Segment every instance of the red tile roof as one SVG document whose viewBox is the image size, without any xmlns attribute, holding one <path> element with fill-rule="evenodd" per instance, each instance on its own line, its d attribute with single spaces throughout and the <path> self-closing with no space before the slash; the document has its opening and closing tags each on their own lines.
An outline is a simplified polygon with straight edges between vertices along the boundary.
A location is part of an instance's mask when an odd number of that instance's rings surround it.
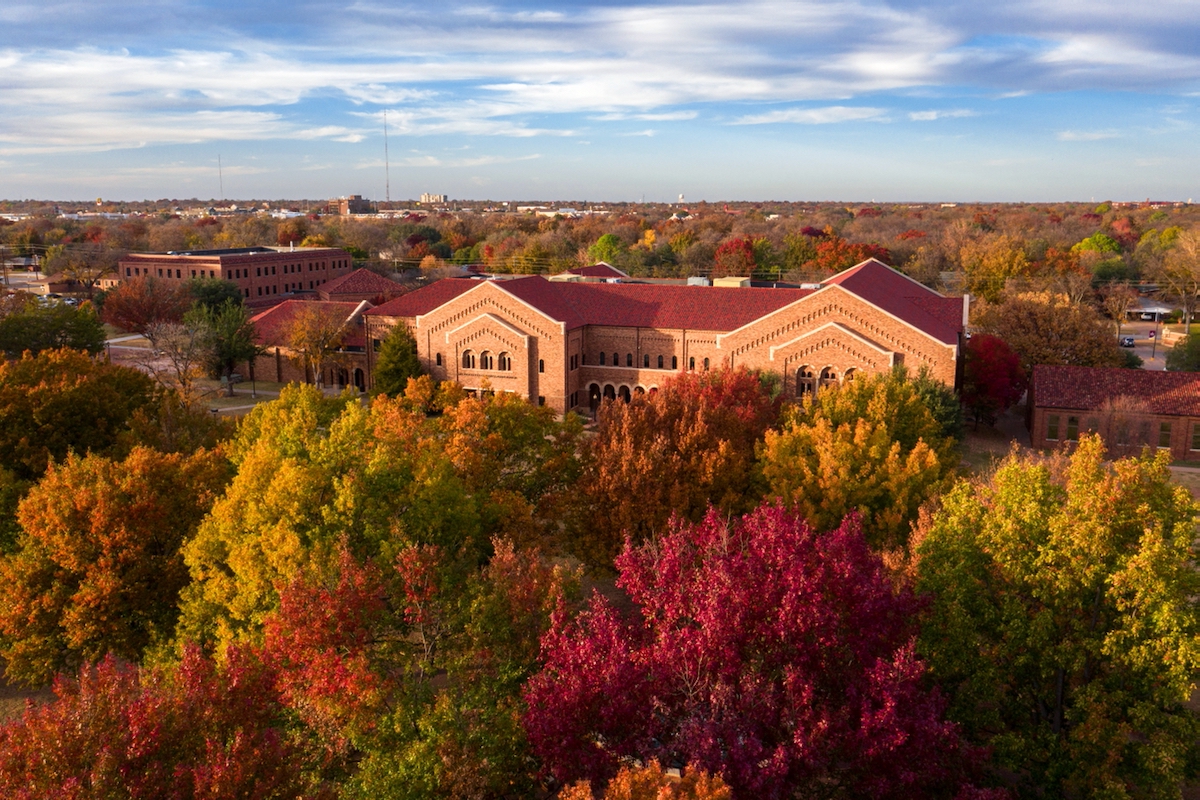
<svg viewBox="0 0 1200 800">
<path fill-rule="evenodd" d="M 344 319 L 349 317 L 360 304 L 356 302 L 287 300 L 255 315 L 251 319 L 255 327 L 255 337 L 260 344 L 274 346 L 287 346 L 289 337 L 289 329 L 298 314 L 305 309 L 318 308 L 327 313 L 340 315 Z M 347 338 L 345 344 L 355 346 L 362 346 L 365 342 L 365 337 L 362 331 L 356 327 Z"/>
<path fill-rule="evenodd" d="M 1037 407 L 1088 410 L 1099 410 L 1106 402 L 1118 398 L 1132 398 L 1144 402 L 1147 413 L 1184 416 L 1200 416 L 1200 373 L 1154 371 L 1134 369 L 1036 365 L 1033 374 L 1033 396 Z"/>
<path fill-rule="evenodd" d="M 363 267 L 348 274 L 329 281 L 320 287 L 320 291 L 330 295 L 343 294 L 369 294 L 380 295 L 395 294 L 403 291 L 405 287 Z"/>
<path fill-rule="evenodd" d="M 570 269 L 568 272 L 572 274 L 588 277 L 603 278 L 629 278 L 630 276 L 620 270 L 605 262 L 601 262 L 596 264 L 584 267 Z"/>
<path fill-rule="evenodd" d="M 750 287 L 737 288 L 627 283 L 585 283 L 551 282 L 540 276 L 526 276 L 512 279 L 491 281 L 493 285 L 572 329 L 588 325 L 673 328 L 724 332 L 733 331 L 813 293 L 811 289 Z M 827 283 L 838 285 L 948 344 L 955 344 L 961 327 L 961 298 L 945 298 L 876 261 L 869 261 L 831 278 Z M 386 303 L 366 313 L 373 315 L 411 318 L 428 313 L 482 283 L 475 279 L 447 278 Z"/>
<path fill-rule="evenodd" d="M 961 331 L 962 298 L 947 298 L 874 259 L 869 259 L 824 281 L 824 285 L 839 285 L 874 305 L 935 337 L 946 344 L 956 344 Z"/>
</svg>

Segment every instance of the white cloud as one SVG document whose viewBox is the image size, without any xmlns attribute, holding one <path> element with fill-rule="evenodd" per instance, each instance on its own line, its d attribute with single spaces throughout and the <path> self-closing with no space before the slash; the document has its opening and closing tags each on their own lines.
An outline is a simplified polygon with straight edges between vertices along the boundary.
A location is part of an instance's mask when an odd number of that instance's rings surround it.
<svg viewBox="0 0 1200 800">
<path fill-rule="evenodd" d="M 1082 142 L 1103 140 L 1117 138 L 1121 135 L 1118 131 L 1110 130 L 1092 131 L 1081 131 L 1067 130 L 1057 133 L 1056 138 L 1060 141 Z"/>
<path fill-rule="evenodd" d="M 934 121 L 940 119 L 974 117 L 979 115 L 978 112 L 966 109 L 955 109 L 953 110 L 931 110 L 916 112 L 912 112 L 908 114 L 909 119 L 913 121 Z"/>
<path fill-rule="evenodd" d="M 744 116 L 736 120 L 731 124 L 740 125 L 786 123 L 809 124 L 829 124 L 856 121 L 884 121 L 886 109 L 866 107 L 831 106 L 822 108 L 777 110 L 761 114 Z"/>
</svg>

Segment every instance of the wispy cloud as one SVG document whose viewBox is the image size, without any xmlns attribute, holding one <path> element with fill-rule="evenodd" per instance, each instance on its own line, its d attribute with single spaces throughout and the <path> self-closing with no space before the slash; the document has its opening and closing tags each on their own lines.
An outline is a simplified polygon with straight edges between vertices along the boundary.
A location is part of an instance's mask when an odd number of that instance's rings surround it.
<svg viewBox="0 0 1200 800">
<path fill-rule="evenodd" d="M 1108 130 L 1088 131 L 1065 130 L 1057 133 L 1056 137 L 1059 141 L 1076 142 L 1087 142 L 1118 138 L 1122 135 L 1117 130 L 1107 129 Z"/>
<path fill-rule="evenodd" d="M 972 117 L 979 116 L 979 112 L 966 109 L 955 109 L 951 110 L 931 110 L 912 112 L 908 114 L 909 119 L 913 121 L 934 121 L 939 119 Z"/>
<path fill-rule="evenodd" d="M 882 108 L 837 106 L 802 109 L 797 108 L 772 111 L 761 114 L 743 116 L 731 123 L 737 125 L 749 125 L 787 123 L 815 125 L 857 121 L 884 121 L 886 110 Z"/>
</svg>

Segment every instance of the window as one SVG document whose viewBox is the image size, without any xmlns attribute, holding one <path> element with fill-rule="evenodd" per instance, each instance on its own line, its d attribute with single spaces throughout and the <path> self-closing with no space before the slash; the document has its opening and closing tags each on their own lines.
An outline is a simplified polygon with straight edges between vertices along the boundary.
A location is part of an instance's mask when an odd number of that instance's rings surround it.
<svg viewBox="0 0 1200 800">
<path fill-rule="evenodd" d="M 710 362 L 709 358 L 703 358 L 703 370 L 708 371 L 710 367 Z"/>
<path fill-rule="evenodd" d="M 191 277 L 196 277 L 196 270 L 192 269 L 194 270 L 190 270 Z"/>
<path fill-rule="evenodd" d="M 262 271 L 261 267 L 257 267 L 256 270 L 256 277 L 261 277 L 262 275 Z"/>
<path fill-rule="evenodd" d="M 612 366 L 619 366 L 620 362 L 618 353 L 614 352 L 612 355 Z"/>
<path fill-rule="evenodd" d="M 158 277 L 163 277 L 163 271 L 160 267 L 157 271 Z"/>
<path fill-rule="evenodd" d="M 1191 450 L 1200 450 L 1200 424 L 1193 424 L 1191 446 Z"/>
<path fill-rule="evenodd" d="M 262 292 L 263 292 L 261 285 L 260 287 L 257 287 L 257 294 L 258 296 L 262 296 Z"/>
<path fill-rule="evenodd" d="M 606 354 L 602 351 L 599 356 L 599 365 L 604 366 L 606 362 Z"/>
<path fill-rule="evenodd" d="M 627 353 L 626 362 L 626 367 L 633 367 L 633 353 Z"/>
<path fill-rule="evenodd" d="M 1078 441 L 1079 418 L 1075 416 L 1067 416 L 1066 437 L 1066 441 Z"/>
<path fill-rule="evenodd" d="M 1169 449 L 1171 445 L 1171 437 L 1172 423 L 1168 422 L 1161 422 L 1160 425 L 1158 445 L 1159 449 Z"/>
<path fill-rule="evenodd" d="M 182 276 L 182 270 L 177 268 L 176 273 L 176 278 L 181 278 Z"/>
<path fill-rule="evenodd" d="M 511 359 L 508 353 L 502 351 L 497 358 L 498 364 L 498 369 L 501 371 L 511 371 Z"/>
<path fill-rule="evenodd" d="M 678 357 L 673 355 L 671 358 L 671 370 L 678 370 Z"/>
<path fill-rule="evenodd" d="M 472 351 L 467 350 L 462 353 L 462 369 L 475 369 L 475 357 Z"/>
<path fill-rule="evenodd" d="M 127 267 L 126 267 L 126 276 L 130 278 L 132 273 L 131 268 Z"/>
<path fill-rule="evenodd" d="M 831 367 L 826 367 L 821 371 L 820 378 L 820 384 L 821 388 L 835 384 L 838 382 L 836 371 Z"/>
<path fill-rule="evenodd" d="M 797 372 L 796 393 L 797 397 L 801 398 L 814 394 L 815 390 L 815 385 L 814 374 L 811 368 L 806 366 L 801 366 Z"/>
<path fill-rule="evenodd" d="M 660 354 L 657 359 L 657 369 L 664 369 L 664 357 Z"/>
<path fill-rule="evenodd" d="M 541 406 L 545 406 L 546 402 L 546 398 L 543 396 L 539 396 L 538 399 L 538 405 Z"/>
<path fill-rule="evenodd" d="M 489 370 L 494 369 L 493 357 L 490 351 L 482 351 L 479 357 L 479 367 L 483 370 Z"/>
<path fill-rule="evenodd" d="M 271 274 L 274 275 L 276 274 L 276 268 L 277 267 L 273 266 L 271 268 Z"/>
<path fill-rule="evenodd" d="M 650 356 L 646 353 L 643 357 L 643 368 L 650 368 Z"/>
<path fill-rule="evenodd" d="M 1047 428 L 1046 439 L 1050 441 L 1057 441 L 1059 438 L 1059 415 L 1048 415 L 1047 420 Z"/>
<path fill-rule="evenodd" d="M 442 364 L 442 354 L 438 352 L 435 356 L 435 365 L 440 367 Z"/>
<path fill-rule="evenodd" d="M 538 365 L 538 369 L 539 373 L 545 373 L 545 364 L 543 359 L 539 359 Z"/>
<path fill-rule="evenodd" d="M 688 368 L 690 372 L 695 370 L 695 358 L 690 356 L 689 360 L 689 364 Z"/>
</svg>

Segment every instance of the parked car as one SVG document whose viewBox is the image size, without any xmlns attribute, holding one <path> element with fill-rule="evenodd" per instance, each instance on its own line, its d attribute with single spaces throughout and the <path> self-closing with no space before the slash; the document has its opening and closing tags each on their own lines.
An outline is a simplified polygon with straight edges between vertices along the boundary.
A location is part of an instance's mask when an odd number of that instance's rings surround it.
<svg viewBox="0 0 1200 800">
<path fill-rule="evenodd" d="M 1121 347 L 1130 348 L 1135 347 L 1135 340 L 1133 336 L 1122 336 L 1119 343 Z"/>
</svg>

